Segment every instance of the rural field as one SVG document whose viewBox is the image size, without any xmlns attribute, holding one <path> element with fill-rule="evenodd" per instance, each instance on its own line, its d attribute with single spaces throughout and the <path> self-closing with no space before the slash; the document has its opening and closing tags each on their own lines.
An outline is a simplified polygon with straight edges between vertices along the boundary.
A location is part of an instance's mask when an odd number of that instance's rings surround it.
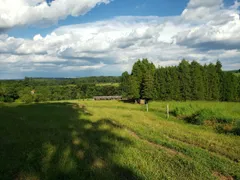
<svg viewBox="0 0 240 180">
<path fill-rule="evenodd" d="M 238 133 L 240 114 L 240 103 L 191 101 L 189 102 L 160 102 L 154 101 L 149 103 L 149 111 L 147 113 L 144 105 L 126 103 L 115 101 L 60 101 L 44 103 L 23 104 L 19 103 L 0 103 L 0 179 L 8 180 L 13 179 L 19 180 L 62 179 L 145 179 L 153 180 L 162 179 L 240 179 L 240 137 Z M 170 108 L 170 118 L 166 118 L 166 107 L 168 103 Z"/>
</svg>

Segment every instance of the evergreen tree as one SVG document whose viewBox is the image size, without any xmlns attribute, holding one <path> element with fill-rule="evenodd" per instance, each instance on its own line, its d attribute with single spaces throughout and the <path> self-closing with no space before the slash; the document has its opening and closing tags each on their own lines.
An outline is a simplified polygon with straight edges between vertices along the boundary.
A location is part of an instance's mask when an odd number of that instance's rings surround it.
<svg viewBox="0 0 240 180">
<path fill-rule="evenodd" d="M 219 78 L 216 70 L 216 66 L 211 63 L 208 66 L 207 70 L 208 76 L 208 90 L 209 100 L 219 100 L 220 96 L 219 85 Z"/>
<path fill-rule="evenodd" d="M 161 67 L 157 69 L 155 75 L 155 83 L 156 95 L 157 99 L 164 100 L 166 100 L 167 93 L 166 80 L 165 68 Z"/>
<path fill-rule="evenodd" d="M 197 62 L 196 61 L 192 61 L 191 66 L 191 99 L 194 100 L 203 100 L 204 98 L 204 89 L 203 78 L 203 74 L 201 69 L 201 65 Z"/>
<path fill-rule="evenodd" d="M 146 72 L 148 73 L 144 75 L 143 82 L 142 97 L 142 98 L 147 99 L 154 99 L 156 95 L 155 90 L 154 81 L 154 77 L 150 72 Z"/>
<path fill-rule="evenodd" d="M 127 95 L 129 91 L 129 79 L 130 77 L 127 71 L 126 71 L 122 73 L 121 80 L 120 88 L 122 92 L 122 96 L 125 97 L 127 97 Z"/>
<path fill-rule="evenodd" d="M 240 101 L 240 76 L 238 76 L 237 79 L 238 83 L 237 81 L 237 87 L 238 85 L 237 90 L 237 101 Z"/>
<path fill-rule="evenodd" d="M 201 69 L 203 77 L 203 84 L 204 98 L 203 100 L 209 100 L 210 98 L 209 97 L 209 93 L 208 78 L 208 65 L 205 64 L 205 65 L 201 67 Z"/>
<path fill-rule="evenodd" d="M 177 67 L 171 67 L 170 70 L 171 82 L 169 82 L 170 84 L 170 97 L 171 99 L 169 100 L 180 100 L 180 91 L 179 76 Z"/>
<path fill-rule="evenodd" d="M 165 74 L 166 88 L 166 95 L 165 99 L 167 100 L 171 100 L 172 90 L 172 86 L 171 88 L 172 83 L 171 85 L 172 79 L 171 72 L 170 71 L 170 67 L 166 67 L 165 70 Z"/>
<path fill-rule="evenodd" d="M 223 87 L 224 91 L 223 89 L 224 94 L 222 96 L 224 101 L 237 101 L 238 91 L 238 79 L 233 73 L 227 72 L 225 73 L 224 74 L 223 83 Z"/>
<path fill-rule="evenodd" d="M 140 97 L 138 86 L 138 84 L 136 78 L 133 76 L 129 76 L 129 81 L 128 90 L 127 97 L 131 99 L 139 99 Z"/>
<path fill-rule="evenodd" d="M 179 65 L 178 70 L 179 68 L 179 74 L 180 88 L 181 100 L 190 100 L 191 96 L 191 90 L 190 86 L 191 82 L 190 71 L 190 67 L 189 62 L 183 59 Z"/>
<path fill-rule="evenodd" d="M 224 81 L 223 83 L 224 79 L 224 74 L 222 70 L 222 65 L 220 61 L 218 60 L 216 63 L 216 71 L 218 75 L 218 77 L 219 83 L 218 81 L 219 87 L 219 99 L 223 101 L 224 99 L 224 93 L 225 95 L 224 88 Z"/>
<path fill-rule="evenodd" d="M 143 82 L 146 75 L 151 76 L 153 76 L 150 78 L 154 78 L 155 68 L 154 64 L 149 62 L 147 59 L 143 59 L 142 61 L 138 60 L 133 66 L 132 72 L 132 76 L 135 77 L 135 78 L 137 82 L 137 88 L 139 91 L 140 97 L 143 98 L 144 94 L 143 95 L 144 89 L 144 82 Z"/>
</svg>

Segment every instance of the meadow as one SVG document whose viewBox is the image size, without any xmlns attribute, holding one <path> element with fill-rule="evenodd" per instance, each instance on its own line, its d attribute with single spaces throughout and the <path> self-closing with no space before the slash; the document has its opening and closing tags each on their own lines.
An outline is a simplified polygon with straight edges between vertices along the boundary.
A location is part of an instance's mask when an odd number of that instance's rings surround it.
<svg viewBox="0 0 240 180">
<path fill-rule="evenodd" d="M 198 125 L 190 123 L 185 119 L 203 109 L 209 109 L 215 112 L 214 123 L 220 115 L 230 124 L 240 119 L 240 104 L 228 102 L 173 102 L 160 102 L 154 101 L 149 103 L 149 113 L 143 105 L 113 101 L 83 101 L 73 100 L 71 101 L 60 101 L 44 103 L 22 104 L 23 103 L 0 104 L 0 179 L 15 179 L 19 180 L 32 179 L 36 180 L 42 179 L 152 179 L 240 179 L 240 137 L 233 133 L 221 133 L 211 125 L 203 123 Z M 170 106 L 170 118 L 166 118 L 166 104 Z"/>
</svg>

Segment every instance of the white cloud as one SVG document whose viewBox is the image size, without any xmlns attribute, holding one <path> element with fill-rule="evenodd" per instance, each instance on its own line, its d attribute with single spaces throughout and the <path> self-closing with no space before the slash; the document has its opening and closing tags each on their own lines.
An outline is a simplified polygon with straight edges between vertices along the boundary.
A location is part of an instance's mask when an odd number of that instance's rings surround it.
<svg viewBox="0 0 240 180">
<path fill-rule="evenodd" d="M 74 16 L 78 16 L 83 15 L 100 3 L 104 3 L 106 4 L 110 2 L 110 0 L 58 0 L 52 1 L 50 7 L 45 0 L 41 0 L 0 0 L 0 30 L 10 28 L 19 25 L 25 25 L 38 23 L 39 24 L 52 23 L 56 22 L 61 19 L 65 19 L 68 15 Z"/>
<path fill-rule="evenodd" d="M 222 6 L 223 4 L 223 0 L 190 0 L 188 4 L 187 8 L 192 8 L 207 7 L 215 7 Z"/>
<path fill-rule="evenodd" d="M 204 15 L 204 24 L 198 19 L 187 19 L 188 14 L 172 17 L 157 17 L 153 16 L 143 17 L 135 17 L 131 16 L 114 18 L 97 22 L 74 25 L 60 27 L 44 37 L 39 34 L 35 35 L 32 40 L 10 37 L 6 35 L 0 35 L 0 71 L 5 72 L 0 74 L 0 78 L 6 77 L 7 72 L 10 77 L 17 76 L 31 75 L 60 76 L 99 75 L 119 75 L 126 70 L 130 71 L 132 65 L 137 59 L 146 57 L 157 65 L 163 66 L 172 65 L 177 65 L 182 58 L 192 60 L 196 60 L 203 64 L 204 63 L 214 62 L 218 59 L 222 61 L 224 69 L 240 69 L 239 59 L 240 55 L 240 29 L 239 10 L 237 10 L 238 3 L 230 7 L 224 7 L 221 0 L 208 0 L 210 1 L 191 0 L 186 9 L 191 10 L 202 8 L 214 10 L 209 14 Z M 220 22 L 216 15 L 222 13 L 224 17 Z"/>
<path fill-rule="evenodd" d="M 197 0 L 192 0 L 184 11 L 182 15 L 185 21 L 191 20 L 189 21 L 194 21 L 198 25 L 193 26 L 188 30 L 184 32 L 180 32 L 176 37 L 176 43 L 190 47 L 193 47 L 203 49 L 240 49 L 240 21 L 239 12 L 238 8 L 240 3 L 235 1 L 234 5 L 228 8 L 224 8 L 222 4 L 223 4 L 222 0 L 203 1 Z M 202 6 L 197 6 L 197 4 L 202 4 Z"/>
</svg>

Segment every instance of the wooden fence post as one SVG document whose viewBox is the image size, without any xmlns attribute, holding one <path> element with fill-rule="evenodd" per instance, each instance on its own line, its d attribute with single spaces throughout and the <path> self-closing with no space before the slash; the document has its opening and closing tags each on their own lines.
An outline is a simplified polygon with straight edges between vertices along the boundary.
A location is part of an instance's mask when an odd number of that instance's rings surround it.
<svg viewBox="0 0 240 180">
<path fill-rule="evenodd" d="M 166 108 L 167 112 L 167 119 L 169 119 L 169 104 L 167 104 L 167 110 Z"/>
</svg>

